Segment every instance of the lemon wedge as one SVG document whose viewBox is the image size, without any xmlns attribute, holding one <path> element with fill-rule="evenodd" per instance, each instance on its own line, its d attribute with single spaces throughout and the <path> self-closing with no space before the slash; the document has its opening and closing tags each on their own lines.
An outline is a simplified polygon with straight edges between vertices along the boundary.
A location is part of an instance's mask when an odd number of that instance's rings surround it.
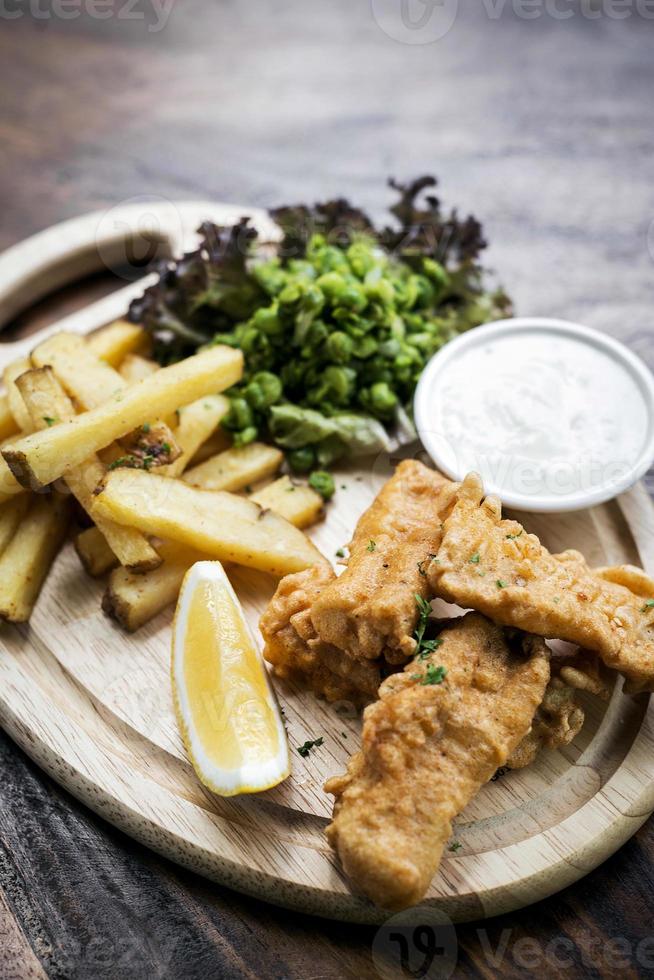
<svg viewBox="0 0 654 980">
<path fill-rule="evenodd" d="M 174 705 L 181 734 L 192 763 L 201 781 L 213 792 L 223 796 L 257 792 L 273 787 L 289 775 L 290 767 L 287 739 L 279 708 L 266 671 L 238 599 L 219 561 L 199 561 L 186 574 L 179 597 L 173 628 L 172 655 L 172 681 Z"/>
</svg>

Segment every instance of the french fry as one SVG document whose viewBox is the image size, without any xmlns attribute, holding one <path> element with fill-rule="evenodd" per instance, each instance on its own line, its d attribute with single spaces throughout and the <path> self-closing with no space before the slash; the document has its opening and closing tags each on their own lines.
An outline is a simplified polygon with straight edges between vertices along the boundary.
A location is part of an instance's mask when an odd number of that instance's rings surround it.
<svg viewBox="0 0 654 980">
<path fill-rule="evenodd" d="M 178 476 L 185 471 L 187 466 L 201 444 L 205 442 L 215 431 L 222 419 L 229 409 L 229 401 L 223 395 L 209 395 L 181 408 L 179 412 L 179 422 L 174 432 L 175 439 L 181 450 L 181 455 L 171 465 L 160 470 L 162 475 L 174 477 Z"/>
<path fill-rule="evenodd" d="M 30 415 L 16 386 L 16 379 L 30 368 L 29 358 L 21 358 L 4 367 L 3 377 L 9 408 L 18 429 L 25 434 L 34 431 Z"/>
<path fill-rule="evenodd" d="M 250 499 L 263 508 L 272 510 L 299 528 L 303 529 L 314 524 L 324 516 L 324 502 L 322 497 L 307 485 L 294 483 L 288 476 L 283 476 L 262 489 L 250 494 Z"/>
<path fill-rule="evenodd" d="M 79 532 L 74 541 L 75 549 L 86 572 L 92 577 L 100 577 L 120 563 L 102 533 L 96 525 Z"/>
<path fill-rule="evenodd" d="M 119 372 L 124 381 L 128 384 L 132 384 L 149 376 L 160 369 L 160 365 L 154 361 L 137 354 L 128 354 L 120 365 Z M 172 429 L 176 428 L 178 421 L 177 413 L 176 412 L 164 421 Z"/>
<path fill-rule="evenodd" d="M 259 442 L 254 442 L 243 447 L 232 447 L 185 472 L 182 479 L 192 486 L 208 490 L 235 491 L 261 480 L 275 473 L 279 468 L 283 460 L 283 454 L 279 449 Z"/>
<path fill-rule="evenodd" d="M 96 407 L 127 388 L 129 384 L 120 373 L 99 359 L 92 351 L 84 337 L 63 332 L 50 337 L 32 353 L 32 361 L 40 367 L 50 366 L 79 409 L 88 410 Z M 148 435 L 142 429 L 130 434 L 122 451 L 114 453 L 114 459 L 130 456 L 130 465 L 140 466 L 139 459 L 147 455 L 148 466 L 158 467 L 169 463 L 180 454 L 170 427 L 164 422 L 152 421 L 148 426 Z"/>
<path fill-rule="evenodd" d="M 206 440 L 198 449 L 190 461 L 190 465 L 194 466 L 219 453 L 230 447 L 231 441 L 227 433 L 223 428 L 218 428 L 215 433 Z"/>
<path fill-rule="evenodd" d="M 19 428 L 10 409 L 8 395 L 0 395 L 0 443 L 19 431 Z"/>
<path fill-rule="evenodd" d="M 4 458 L 0 454 L 0 506 L 11 500 L 17 495 L 24 493 L 25 488 L 20 485 L 9 468 Z M 0 445 L 0 450 L 12 442 L 15 437 L 11 437 L 6 442 Z"/>
<path fill-rule="evenodd" d="M 32 364 L 38 368 L 50 366 L 68 394 L 73 398 L 78 409 L 86 411 L 97 407 L 113 398 L 120 392 L 127 388 L 127 381 L 110 365 L 98 357 L 83 336 L 62 332 L 47 339 L 34 349 L 31 356 Z"/>
<path fill-rule="evenodd" d="M 111 574 L 102 602 L 103 611 L 114 619 L 127 631 L 134 632 L 170 605 L 176 601 L 185 575 L 191 565 L 205 556 L 184 548 L 173 542 L 165 542 L 160 545 L 160 552 L 164 560 L 160 567 L 144 575 L 136 575 L 123 568 L 116 568 Z"/>
<path fill-rule="evenodd" d="M 21 494 L 0 507 L 0 555 L 3 553 L 11 540 L 27 510 L 32 499 L 26 494 Z"/>
<path fill-rule="evenodd" d="M 0 559 L 0 617 L 11 622 L 20 623 L 28 621 L 44 581 L 66 533 L 70 514 L 69 498 L 57 493 L 34 496 L 27 512 Z"/>
<path fill-rule="evenodd" d="M 185 468 L 196 449 L 217 426 L 229 407 L 229 401 L 221 395 L 212 395 L 194 402 L 180 410 L 180 422 L 175 432 L 175 438 L 182 451 L 182 455 L 169 466 L 157 471 L 163 475 L 174 477 L 179 475 Z M 75 548 L 85 570 L 93 577 L 100 577 L 117 564 L 117 559 L 107 544 L 97 527 L 91 527 L 79 533 L 75 540 Z M 101 455 L 105 456 L 106 450 Z"/>
<path fill-rule="evenodd" d="M 119 372 L 122 378 L 129 384 L 139 381 L 149 376 L 159 370 L 159 365 L 154 361 L 137 354 L 128 354 L 121 363 L 119 368 Z"/>
<path fill-rule="evenodd" d="M 143 575 L 136 575 L 121 567 L 111 572 L 103 601 L 103 610 L 119 622 L 122 627 L 132 633 L 177 600 L 183 579 L 189 567 L 196 561 L 207 556 L 192 552 L 172 541 L 167 541 L 157 545 L 163 561 L 160 567 Z M 309 510 L 306 497 L 299 493 L 287 493 L 282 485 L 279 492 L 270 495 L 283 502 L 286 519 L 297 527 L 306 527 L 309 519 Z M 286 481 L 290 484 L 287 476 L 275 482 L 281 485 Z M 311 488 L 297 487 L 296 491 L 306 489 L 313 495 Z M 316 511 L 313 503 L 315 516 L 321 516 L 322 510 Z M 251 497 L 260 496 L 264 491 Z M 322 505 L 323 500 L 316 495 Z M 283 500 L 282 493 L 288 498 Z"/>
<path fill-rule="evenodd" d="M 115 368 L 121 364 L 127 355 L 134 353 L 145 354 L 150 348 L 150 337 L 143 328 L 126 320 L 121 319 L 107 325 L 88 335 L 87 340 L 88 344 L 95 356 L 105 361 Z"/>
<path fill-rule="evenodd" d="M 74 406 L 55 377 L 50 367 L 28 371 L 17 380 L 17 387 L 30 413 L 33 426 L 37 431 L 64 424 L 75 415 Z M 162 562 L 159 555 L 140 531 L 108 520 L 97 519 L 97 526 L 121 564 L 136 571 L 143 572 L 156 567 Z M 91 513 L 94 499 L 94 491 L 107 472 L 95 453 L 78 466 L 67 470 L 64 479 L 69 489 L 87 513 Z"/>
<path fill-rule="evenodd" d="M 279 576 L 304 569 L 322 559 L 319 551 L 304 534 L 272 511 L 265 511 L 246 498 L 225 492 L 200 490 L 179 481 L 138 470 L 131 471 L 118 469 L 108 474 L 95 502 L 93 516 L 117 521 L 165 539 L 172 539 L 208 556 L 254 568 Z"/>
<path fill-rule="evenodd" d="M 25 487 L 44 487 L 56 480 L 67 470 L 82 463 L 92 455 L 151 419 L 164 417 L 180 406 L 212 393 L 226 389 L 241 379 L 243 358 L 241 352 L 227 346 L 216 346 L 168 367 L 118 393 L 109 401 L 66 422 L 30 435 L 3 448 L 2 454 L 18 481 Z"/>
</svg>

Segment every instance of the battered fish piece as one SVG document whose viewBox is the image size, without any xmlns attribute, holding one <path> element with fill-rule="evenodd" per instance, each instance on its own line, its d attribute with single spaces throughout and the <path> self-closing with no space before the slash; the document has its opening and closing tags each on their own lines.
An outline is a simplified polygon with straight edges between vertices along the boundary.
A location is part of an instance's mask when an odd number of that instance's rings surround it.
<svg viewBox="0 0 654 980">
<path fill-rule="evenodd" d="M 355 662 L 330 645 L 322 643 L 317 637 L 310 616 L 312 604 L 336 577 L 331 565 L 325 562 L 316 564 L 305 570 L 287 576 L 282 579 L 260 622 L 260 628 L 265 642 L 263 656 L 273 667 L 273 673 L 280 678 L 302 683 L 316 694 L 331 702 L 347 699 L 359 708 L 375 697 L 382 678 L 379 666 L 372 662 Z"/>
<path fill-rule="evenodd" d="M 377 905 L 396 911 L 421 901 L 439 864 L 443 849 L 451 833 L 451 823 L 527 735 L 549 679 L 549 651 L 541 639 L 520 634 L 509 640 L 502 628 L 472 612 L 440 632 L 441 643 L 422 660 L 420 654 L 405 670 L 386 679 L 379 690 L 380 700 L 364 710 L 362 750 L 353 757 L 345 775 L 331 779 L 324 788 L 336 796 L 333 820 L 326 833 L 350 879 Z M 439 684 L 440 666 L 447 672 Z"/>
<path fill-rule="evenodd" d="M 577 693 L 582 690 L 592 694 L 603 700 L 608 700 L 611 686 L 609 677 L 604 677 L 597 658 L 583 651 L 579 651 L 572 656 L 558 660 L 552 659 L 550 663 L 551 676 L 542 701 L 535 714 L 531 730 L 516 748 L 507 761 L 508 769 L 524 768 L 535 760 L 542 748 L 557 749 L 570 744 L 582 729 L 585 719 L 585 712 L 577 700 Z"/>
<path fill-rule="evenodd" d="M 425 570 L 441 542 L 441 523 L 455 499 L 456 485 L 416 460 L 404 460 L 359 521 L 350 544 L 350 557 L 345 572 L 322 591 L 312 606 L 311 618 L 318 638 L 356 660 L 375 660 L 383 655 L 389 663 L 403 663 L 414 654 L 416 644 L 412 636 L 417 620 L 416 594 L 426 599 L 430 592 Z"/>
<path fill-rule="evenodd" d="M 654 691 L 654 582 L 644 572 L 627 566 L 594 572 L 579 552 L 570 550 L 553 556 L 515 520 L 502 520 L 500 501 L 495 497 L 483 498 L 483 489 L 479 476 L 471 473 L 460 487 L 457 502 L 445 523 L 441 545 L 437 557 L 429 566 L 428 579 L 435 593 L 466 608 L 474 608 L 498 623 L 514 627 L 549 638 L 565 640 L 597 653 L 607 666 L 625 675 L 625 691 Z"/>
</svg>

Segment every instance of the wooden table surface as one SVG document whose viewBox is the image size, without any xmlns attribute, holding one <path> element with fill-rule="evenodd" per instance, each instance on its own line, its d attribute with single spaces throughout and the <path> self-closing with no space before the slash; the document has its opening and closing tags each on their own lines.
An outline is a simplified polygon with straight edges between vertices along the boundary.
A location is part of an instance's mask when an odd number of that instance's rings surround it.
<svg viewBox="0 0 654 980">
<path fill-rule="evenodd" d="M 213 198 L 265 206 L 344 193 L 378 213 L 388 199 L 384 179 L 436 172 L 445 200 L 482 218 L 492 245 L 487 255 L 515 299 L 518 312 L 575 318 L 620 336 L 654 368 L 652 313 L 654 210 L 651 170 L 654 148 L 654 28 L 652 4 L 623 2 L 495 3 L 463 0 L 405 7 L 389 0 L 274 0 L 180 0 L 176 3 L 76 0 L 63 5 L 4 4 L 0 16 L 0 143 L 3 150 L 1 248 L 68 216 L 136 199 Z M 29 977 L 76 978 L 361 978 L 402 975 L 372 960 L 375 931 L 295 915 L 231 893 L 165 862 L 109 827 L 52 783 L 0 733 L 0 979 Z M 618 854 L 566 892 L 516 914 L 457 928 L 456 977 L 654 976 L 654 825 L 650 821 Z M 68 290 L 20 319 L 10 333 L 24 332 L 113 287 L 108 277 L 95 277 L 80 292 Z"/>
</svg>

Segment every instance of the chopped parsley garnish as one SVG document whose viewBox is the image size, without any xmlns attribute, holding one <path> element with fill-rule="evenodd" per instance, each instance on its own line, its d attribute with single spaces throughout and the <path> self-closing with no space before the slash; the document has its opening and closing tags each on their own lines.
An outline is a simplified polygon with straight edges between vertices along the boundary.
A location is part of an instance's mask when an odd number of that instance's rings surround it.
<svg viewBox="0 0 654 980">
<path fill-rule="evenodd" d="M 502 589 L 506 587 L 507 583 L 504 581 L 500 579 L 496 580 L 497 589 Z"/>
<path fill-rule="evenodd" d="M 144 434 L 148 434 L 150 432 L 151 428 L 151 424 L 147 422 L 142 425 L 142 431 Z"/>
<path fill-rule="evenodd" d="M 296 488 L 295 486 L 290 486 L 286 488 L 286 492 L 294 492 Z"/>
<path fill-rule="evenodd" d="M 309 754 L 313 748 L 317 747 L 322 746 L 324 741 L 323 737 L 319 737 L 318 739 L 305 741 L 305 743 L 301 746 L 297 747 L 298 753 L 304 758 L 308 757 Z"/>
<path fill-rule="evenodd" d="M 47 416 L 43 416 L 43 420 L 46 424 L 49 427 L 55 424 L 59 420 L 56 418 Z"/>
<path fill-rule="evenodd" d="M 463 845 L 458 841 L 452 841 L 448 846 L 448 851 L 452 852 L 456 852 L 460 850 Z"/>
<path fill-rule="evenodd" d="M 367 547 L 367 551 L 370 552 L 374 552 L 376 548 L 376 543 L 374 540 L 370 539 L 368 544 Z"/>
<path fill-rule="evenodd" d="M 418 660 L 424 660 L 439 647 L 442 645 L 443 641 L 440 637 L 428 640 L 423 640 L 418 656 Z"/>
<path fill-rule="evenodd" d="M 415 593 L 414 597 L 416 601 L 419 613 L 419 617 L 414 636 L 417 646 L 415 651 L 419 654 L 423 644 L 424 635 L 428 619 L 431 613 L 431 603 L 419 595 Z"/>
<path fill-rule="evenodd" d="M 341 558 L 345 557 L 345 552 L 343 548 L 339 548 L 335 553 L 337 558 Z"/>
<path fill-rule="evenodd" d="M 560 602 L 560 596 L 559 598 L 558 596 L 553 598 L 553 602 L 556 604 L 559 604 Z"/>
<path fill-rule="evenodd" d="M 648 599 L 644 604 L 641 609 L 641 612 L 645 612 L 650 608 L 654 607 L 654 599 Z"/>
<path fill-rule="evenodd" d="M 171 450 L 171 445 L 167 442 L 163 442 L 162 445 L 162 449 L 165 454 L 170 454 Z"/>
<path fill-rule="evenodd" d="M 507 540 L 514 540 L 518 538 L 523 534 L 524 528 L 520 528 L 522 529 L 516 534 L 507 534 L 506 537 Z"/>
<path fill-rule="evenodd" d="M 427 664 L 425 675 L 421 682 L 421 686 L 441 684 L 447 675 L 447 671 L 445 667 L 441 665 L 437 666 L 433 664 Z"/>
<path fill-rule="evenodd" d="M 127 466 L 133 466 L 134 462 L 134 457 L 130 456 L 122 456 L 113 461 L 108 465 L 107 469 L 111 471 L 117 468 Z"/>
<path fill-rule="evenodd" d="M 480 560 L 480 556 L 479 552 L 477 552 L 471 556 L 469 560 L 469 563 L 474 564 L 479 564 Z"/>
</svg>

